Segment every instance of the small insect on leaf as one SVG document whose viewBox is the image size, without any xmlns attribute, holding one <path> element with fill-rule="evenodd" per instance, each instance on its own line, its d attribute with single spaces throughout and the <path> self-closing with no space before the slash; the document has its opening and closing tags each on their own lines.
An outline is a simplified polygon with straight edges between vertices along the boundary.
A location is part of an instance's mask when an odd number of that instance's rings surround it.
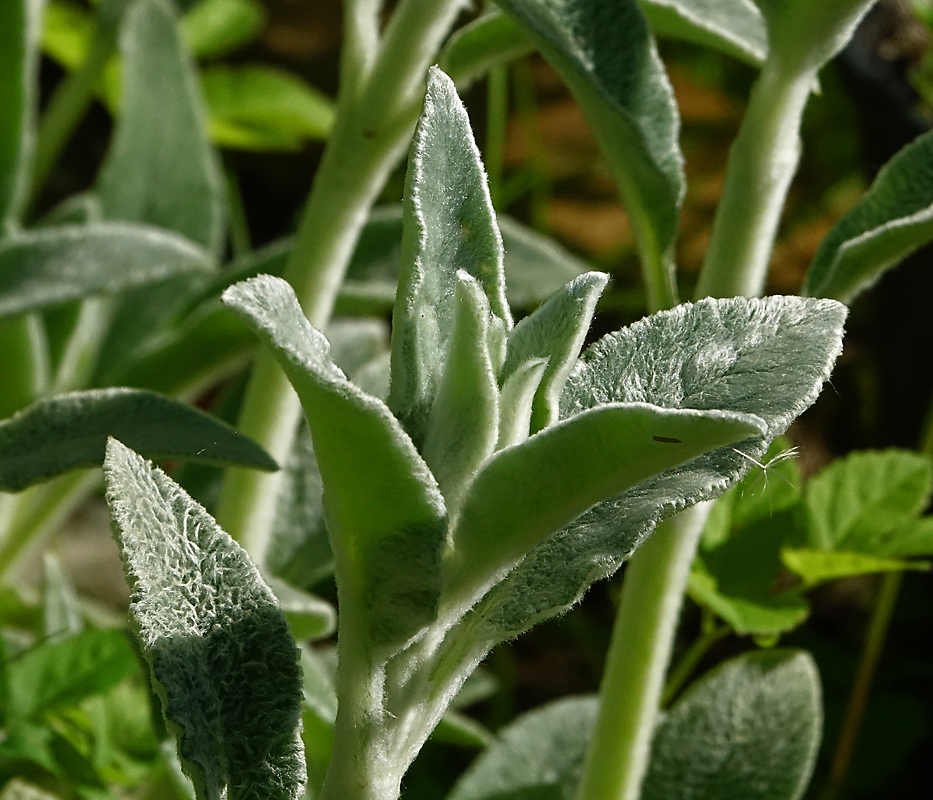
<svg viewBox="0 0 933 800">
<path fill-rule="evenodd" d="M 682 440 L 676 438 L 660 436 L 652 436 L 653 440 L 660 443 L 673 444 L 683 444 Z"/>
</svg>

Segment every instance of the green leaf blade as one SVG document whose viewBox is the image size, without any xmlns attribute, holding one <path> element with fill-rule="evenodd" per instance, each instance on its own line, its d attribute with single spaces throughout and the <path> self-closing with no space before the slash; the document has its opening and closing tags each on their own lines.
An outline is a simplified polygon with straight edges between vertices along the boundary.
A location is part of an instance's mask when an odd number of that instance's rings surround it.
<svg viewBox="0 0 933 800">
<path fill-rule="evenodd" d="M 186 238 L 148 226 L 122 223 L 97 223 L 89 225 L 71 225 L 21 234 L 0 243 L 0 317 L 16 314 L 98 294 L 112 294 L 164 280 L 175 275 L 194 275 L 208 272 L 211 266 L 210 257 Z"/>
<path fill-rule="evenodd" d="M 902 149 L 883 167 L 866 195 L 840 219 L 821 243 L 805 278 L 803 292 L 809 296 L 832 297 L 848 303 L 877 280 L 883 272 L 923 245 L 933 239 L 933 133 L 926 133 Z"/>
<path fill-rule="evenodd" d="M 224 224 L 223 187 L 217 159 L 207 139 L 194 67 L 181 42 L 173 9 L 165 0 L 139 0 L 126 12 L 120 38 L 124 88 L 119 123 L 97 183 L 104 213 L 108 219 L 147 223 L 176 231 L 216 254 L 222 244 Z"/>
<path fill-rule="evenodd" d="M 5 491 L 16 491 L 76 468 L 99 466 L 103 461 L 107 437 L 120 435 L 141 451 L 153 457 L 184 458 L 216 463 L 232 463 L 269 470 L 277 469 L 277 465 L 259 446 L 219 420 L 177 401 L 142 390 L 113 388 L 64 394 L 36 402 L 0 424 L 0 487 Z"/>
<path fill-rule="evenodd" d="M 181 21 L 181 31 L 186 44 L 193 56 L 199 59 L 221 57 L 254 40 L 259 34 L 266 20 L 266 14 L 263 6 L 255 0 L 200 0 L 189 9 Z"/>
<path fill-rule="evenodd" d="M 300 732 L 301 682 L 298 653 L 276 599 L 242 549 L 219 528 L 210 516 L 173 482 L 123 445 L 110 439 L 105 467 L 111 511 L 126 570 L 134 586 L 133 612 L 140 642 L 161 696 L 166 718 L 179 734 L 178 751 L 202 798 L 265 796 L 277 800 L 295 800 L 303 796 L 306 777 Z"/>
</svg>

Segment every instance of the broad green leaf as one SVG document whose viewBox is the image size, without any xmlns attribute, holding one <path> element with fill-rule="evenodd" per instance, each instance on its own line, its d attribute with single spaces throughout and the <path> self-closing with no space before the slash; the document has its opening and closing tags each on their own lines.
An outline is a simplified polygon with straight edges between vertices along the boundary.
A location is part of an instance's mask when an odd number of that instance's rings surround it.
<svg viewBox="0 0 933 800">
<path fill-rule="evenodd" d="M 755 0 L 765 19 L 768 33 L 769 51 L 782 62 L 785 69 L 815 72 L 840 52 L 853 34 L 859 22 L 876 0 L 826 0 L 814 3 L 809 0 Z"/>
<path fill-rule="evenodd" d="M 669 301 L 674 292 L 673 247 L 678 227 L 679 209 L 685 188 L 682 156 L 678 145 L 679 118 L 673 94 L 647 24 L 635 0 L 498 0 L 499 4 L 524 27 L 543 54 L 563 78 L 581 106 L 609 162 L 626 206 L 646 272 L 652 276 L 649 287 L 660 294 L 648 300 L 655 308 Z"/>
<path fill-rule="evenodd" d="M 76 468 L 98 466 L 102 463 L 107 436 L 120 437 L 145 454 L 157 458 L 181 458 L 210 463 L 232 463 L 267 470 L 276 470 L 276 464 L 259 446 L 224 423 L 183 403 L 142 390 L 112 388 L 69 393 L 38 401 L 0 424 L 0 490 L 15 491 Z"/>
<path fill-rule="evenodd" d="M 455 31 L 448 40 L 438 58 L 438 66 L 451 77 L 461 91 L 483 76 L 492 68 L 528 54 L 533 51 L 533 44 L 526 34 L 508 17 L 497 10 L 491 9 L 480 17 Z"/>
<path fill-rule="evenodd" d="M 133 588 L 132 611 L 141 648 L 151 668 L 154 685 L 162 699 L 164 715 L 177 734 L 179 755 L 201 798 L 266 797 L 281 800 L 303 797 L 305 770 L 300 731 L 301 677 L 298 652 L 275 597 L 243 550 L 220 529 L 214 520 L 170 479 L 113 438 L 109 441 L 105 466 L 108 500 L 126 571 Z"/>
<path fill-rule="evenodd" d="M 204 272 L 210 268 L 210 260 L 206 253 L 183 237 L 147 226 L 121 223 L 99 223 L 90 225 L 72 225 L 20 234 L 0 242 L 0 316 L 6 316 L 99 294 L 112 294 L 163 280 L 172 275 Z"/>
<path fill-rule="evenodd" d="M 275 594 L 281 609 L 289 623 L 292 635 L 297 640 L 305 640 L 322 638 L 330 635 L 336 628 L 336 612 L 333 606 L 324 600 L 301 590 L 279 579 L 269 577 L 265 580 Z"/>
<path fill-rule="evenodd" d="M 640 0 L 640 6 L 656 36 L 688 41 L 721 51 L 756 66 L 761 64 L 767 55 L 768 41 L 766 26 L 761 13 L 751 0 Z"/>
<path fill-rule="evenodd" d="M 911 520 L 892 529 L 889 533 L 876 538 L 872 541 L 872 551 L 878 556 L 888 558 L 905 558 L 933 555 L 933 517 L 926 516 L 918 519 Z"/>
<path fill-rule="evenodd" d="M 809 542 L 813 548 L 827 551 L 837 549 L 874 555 L 874 543 L 893 529 L 918 516 L 927 506 L 933 486 L 933 466 L 929 458 L 909 451 L 889 450 L 857 452 L 828 466 L 809 482 L 805 496 Z"/>
<path fill-rule="evenodd" d="M 39 40 L 44 0 L 5 0 L 0 7 L 0 135 L 0 236 L 6 227 L 18 224 L 26 196 L 35 134 L 34 128 L 37 99 Z"/>
<path fill-rule="evenodd" d="M 574 279 L 549 299 L 546 303 L 520 322 L 509 335 L 506 360 L 500 375 L 500 381 L 504 383 L 519 367 L 531 359 L 547 358 L 548 363 L 534 399 L 530 429 L 532 433 L 542 430 L 557 420 L 559 413 L 559 398 L 565 382 L 578 357 L 588 331 L 597 302 L 608 281 L 608 274 L 591 272 Z"/>
<path fill-rule="evenodd" d="M 45 552 L 43 556 L 43 596 L 42 603 L 44 636 L 48 639 L 73 636 L 81 633 L 84 628 L 84 619 L 77 593 L 71 580 L 53 553 Z"/>
<path fill-rule="evenodd" d="M 262 276 L 228 289 L 222 297 L 226 305 L 247 321 L 279 361 L 300 397 L 306 413 L 324 489 L 325 510 L 335 555 L 338 578 L 354 591 L 355 601 L 366 615 L 364 620 L 372 646 L 399 646 L 435 618 L 441 585 L 440 556 L 446 533 L 446 510 L 438 485 L 405 432 L 385 404 L 355 387 L 331 361 L 327 340 L 308 323 L 290 286 L 280 279 Z"/>
<path fill-rule="evenodd" d="M 333 102 L 298 77 L 284 71 L 258 65 L 233 66 L 219 65 L 204 70 L 200 76 L 209 113 L 209 127 L 212 139 L 219 146 L 251 150 L 298 150 L 309 140 L 324 140 L 330 130 L 335 114 Z"/>
<path fill-rule="evenodd" d="M 470 129 L 469 120 L 451 80 L 438 69 L 431 68 L 424 108 L 412 145 L 406 182 L 401 274 L 393 317 L 392 378 L 389 405 L 418 444 L 423 439 L 427 414 L 438 391 L 447 354 L 454 313 L 454 290 L 457 272 L 461 269 L 480 281 L 490 305 L 489 348 L 497 370 L 496 342 L 512 325 L 504 290 L 502 243 L 478 151 Z"/>
<path fill-rule="evenodd" d="M 264 7 L 256 0 L 198 0 L 184 15 L 181 21 L 181 33 L 189 51 L 195 58 L 216 58 L 227 54 L 253 41 L 259 34 L 265 22 L 266 14 Z"/>
<path fill-rule="evenodd" d="M 429 412 L 422 454 L 438 483 L 450 514 L 454 515 L 472 478 L 495 449 L 499 433 L 499 396 L 495 368 L 488 347 L 489 306 L 479 282 L 461 270 L 457 276 L 454 298 L 454 314 L 446 362 L 433 404 Z"/>
<path fill-rule="evenodd" d="M 933 239 L 933 131 L 922 135 L 904 148 L 883 167 L 866 195 L 846 214 L 840 219 L 821 243 L 806 275 L 803 291 L 810 296 L 832 297 L 848 303 L 877 280 L 884 271 L 895 265 L 912 252 Z"/>
<path fill-rule="evenodd" d="M 46 641 L 27 651 L 9 664 L 10 694 L 10 717 L 29 721 L 48 711 L 61 709 L 103 692 L 121 681 L 137 669 L 137 660 L 128 639 L 122 632 L 114 630 L 89 630 L 76 636 L 55 641 Z"/>
<path fill-rule="evenodd" d="M 788 548 L 782 551 L 782 561 L 786 567 L 801 578 L 807 588 L 837 579 L 884 572 L 897 572 L 913 569 L 924 570 L 929 568 L 929 564 L 879 557 L 862 553 L 842 550 L 826 551 L 820 550 Z"/>
<path fill-rule="evenodd" d="M 658 721 L 647 775 L 641 797 L 648 800 L 798 800 L 812 772 L 821 733 L 820 687 L 813 659 L 803 652 L 774 650 L 746 654 L 723 664 L 702 678 Z M 598 697 L 582 696 L 556 701 L 522 716 L 501 731 L 497 739 L 458 781 L 447 800 L 573 800 L 581 778 L 585 756 L 599 710 Z"/>
<path fill-rule="evenodd" d="M 799 800 L 806 790 L 815 765 L 822 732 L 821 689 L 816 665 L 805 651 L 767 650 L 743 654 L 710 671 L 688 690 L 661 719 L 656 730 L 641 800 Z"/>
<path fill-rule="evenodd" d="M 759 416 L 767 422 L 767 435 L 715 450 L 676 469 L 659 474 L 587 512 L 534 549 L 511 574 L 478 605 L 474 612 L 491 643 L 515 635 L 535 622 L 572 605 L 593 581 L 613 573 L 653 529 L 658 521 L 694 503 L 719 496 L 751 467 L 746 455 L 760 461 L 772 439 L 779 435 L 804 408 L 814 401 L 841 348 L 841 333 L 847 309 L 834 301 L 781 297 L 761 299 L 709 299 L 656 314 L 602 340 L 585 352 L 568 379 L 561 398 L 561 414 L 565 419 L 605 403 L 645 403 L 671 409 L 720 409 Z"/>
<path fill-rule="evenodd" d="M 643 403 L 606 403 L 576 415 L 494 455 L 483 467 L 471 485 L 460 516 L 452 532 L 452 550 L 448 553 L 449 585 L 453 603 L 460 604 L 482 585 L 489 586 L 515 565 L 524 554 L 591 507 L 632 488 L 655 475 L 675 468 L 714 448 L 763 435 L 767 429 L 765 421 L 751 414 L 687 409 L 665 409 Z"/>
<path fill-rule="evenodd" d="M 175 15 L 167 0 L 138 0 L 126 12 L 120 37 L 123 83 L 120 117 L 97 186 L 105 216 L 109 219 L 148 223 L 180 233 L 214 253 L 222 246 L 224 225 L 223 188 L 217 159 L 207 140 L 194 67 L 180 40 Z"/>
</svg>

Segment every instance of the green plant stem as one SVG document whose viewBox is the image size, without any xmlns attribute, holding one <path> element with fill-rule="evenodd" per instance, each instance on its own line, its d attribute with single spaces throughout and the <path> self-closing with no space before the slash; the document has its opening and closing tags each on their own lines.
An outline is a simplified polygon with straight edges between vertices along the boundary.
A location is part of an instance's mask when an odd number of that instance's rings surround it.
<svg viewBox="0 0 933 800">
<path fill-rule="evenodd" d="M 54 92 L 40 122 L 33 165 L 31 188 L 32 201 L 36 200 L 62 150 L 86 112 L 92 101 L 94 91 L 110 58 L 116 51 L 120 17 L 125 3 L 121 0 L 111 0 L 99 8 L 97 26 L 84 61 L 78 68 L 66 75 Z"/>
<path fill-rule="evenodd" d="M 826 785 L 821 795 L 821 800 L 834 800 L 843 789 L 853 757 L 861 724 L 896 604 L 902 577 L 900 572 L 883 574 L 861 654 L 841 733 L 831 765 Z"/>
<path fill-rule="evenodd" d="M 624 578 L 621 601 L 614 627 L 607 662 L 600 689 L 600 709 L 593 740 L 589 748 L 577 800 L 637 800 L 650 755 L 650 747 L 686 584 L 701 532 L 710 507 L 704 502 L 661 524 L 629 561 Z"/>
<path fill-rule="evenodd" d="M 420 104 L 426 70 L 463 4 L 463 0 L 403 0 L 397 5 L 365 87 L 341 88 L 335 124 L 311 190 L 285 276 L 292 285 L 308 318 L 319 330 L 327 327 L 339 288 L 357 240 L 369 212 L 389 174 L 407 146 Z M 239 429 L 262 445 L 281 465 L 288 456 L 300 414 L 298 401 L 280 368 L 268 353 L 261 352 L 253 369 L 239 419 Z M 233 467 L 226 474 L 216 515 L 224 529 L 245 547 L 257 563 L 264 564 L 282 473 L 265 473 Z"/>
<path fill-rule="evenodd" d="M 224 164 L 224 171 L 231 245 L 234 258 L 242 257 L 253 251 L 248 222 L 245 211 L 242 193 L 238 176 L 234 168 L 228 164 Z"/>
<path fill-rule="evenodd" d="M 668 706 L 681 690 L 692 675 L 701 661 L 712 647 L 728 635 L 730 629 L 726 626 L 718 626 L 714 620 L 712 625 L 702 632 L 698 638 L 694 641 L 670 675 L 665 686 L 661 702 L 662 707 Z"/>
<path fill-rule="evenodd" d="M 107 334 L 112 319 L 114 305 L 112 297 L 93 297 L 81 302 L 79 313 L 58 366 L 50 394 L 58 394 L 77 390 L 86 387 L 89 383 L 97 365 L 100 349 Z"/>
<path fill-rule="evenodd" d="M 752 92 L 740 130 L 731 148 L 723 193 L 714 221 L 711 238 L 696 291 L 697 298 L 738 296 L 755 297 L 763 293 L 774 242 L 789 187 L 799 161 L 799 130 L 803 112 L 815 80 L 813 72 L 792 69 L 775 57 L 771 57 L 764 65 Z"/>
</svg>

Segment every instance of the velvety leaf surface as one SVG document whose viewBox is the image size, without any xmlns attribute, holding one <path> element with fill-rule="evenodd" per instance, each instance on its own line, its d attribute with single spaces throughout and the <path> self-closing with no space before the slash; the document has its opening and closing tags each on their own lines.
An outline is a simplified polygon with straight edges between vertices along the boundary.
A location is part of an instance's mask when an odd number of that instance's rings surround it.
<svg viewBox="0 0 933 800">
<path fill-rule="evenodd" d="M 804 652 L 774 650 L 746 654 L 723 664 L 699 680 L 661 718 L 655 734 L 649 767 L 641 798 L 649 800 L 798 800 L 813 769 L 821 731 L 820 683 L 812 659 Z M 501 731 L 497 739 L 457 782 L 448 800 L 574 800 L 599 708 L 597 696 L 583 696 L 556 701 L 522 716 Z"/>
<path fill-rule="evenodd" d="M 40 0 L 4 0 L 0 9 L 0 109 L 4 110 L 0 118 L 0 234 L 7 223 L 17 223 L 28 186 L 29 172 L 33 147 L 38 66 L 38 43 L 44 2 Z"/>
<path fill-rule="evenodd" d="M 423 439 L 427 414 L 440 385 L 454 318 L 454 290 L 458 270 L 463 270 L 479 281 L 488 299 L 491 313 L 488 336 L 491 354 L 495 349 L 494 337 L 501 341 L 512 322 L 504 291 L 502 244 L 481 161 L 465 110 L 450 79 L 436 67 L 430 71 L 424 109 L 412 145 L 406 182 L 401 274 L 393 317 L 392 376 L 389 405 L 418 444 Z"/>
<path fill-rule="evenodd" d="M 841 333 L 846 311 L 839 303 L 788 297 L 761 299 L 706 300 L 657 314 L 604 338 L 588 350 L 569 377 L 561 398 L 561 414 L 566 418 L 604 403 L 646 403 L 674 409 L 722 409 L 761 416 L 767 423 L 767 435 L 713 451 L 678 468 L 651 478 L 612 500 L 594 507 L 536 548 L 475 610 L 492 641 L 508 637 L 572 604 L 593 581 L 612 573 L 662 519 L 696 502 L 718 496 L 746 472 L 751 463 L 735 449 L 760 460 L 768 446 L 817 395 L 841 348 Z"/>
<path fill-rule="evenodd" d="M 608 274 L 591 272 L 574 279 L 550 298 L 546 303 L 520 322 L 509 335 L 506 360 L 499 377 L 503 384 L 519 367 L 531 359 L 547 358 L 547 366 L 541 379 L 533 404 L 531 420 L 531 432 L 536 432 L 555 422 L 559 414 L 559 397 L 567 377 L 576 362 L 588 331 L 597 302 L 608 281 Z"/>
<path fill-rule="evenodd" d="M 222 243 L 224 220 L 222 183 L 217 160 L 207 140 L 196 74 L 179 36 L 174 12 L 167 0 L 139 0 L 126 12 L 120 37 L 123 81 L 123 96 L 118 126 L 97 184 L 106 218 L 147 223 L 178 232 L 216 254 Z"/>
<path fill-rule="evenodd" d="M 767 650 L 744 654 L 705 674 L 662 718 L 657 728 L 641 798 L 647 800 L 798 800 L 807 788 L 819 747 L 822 730 L 822 710 L 819 677 L 813 659 L 803 651 Z"/>
<path fill-rule="evenodd" d="M 338 578 L 351 590 L 365 617 L 371 644 L 389 647 L 400 645 L 435 618 L 441 585 L 440 552 L 446 533 L 446 509 L 438 485 L 409 438 L 384 403 L 355 387 L 333 363 L 326 340 L 305 318 L 291 287 L 281 279 L 262 276 L 226 290 L 222 301 L 250 324 L 286 371 L 305 408 L 324 490 L 325 511 L 335 555 Z"/>
<path fill-rule="evenodd" d="M 255 65 L 238 66 L 218 65 L 204 70 L 201 75 L 202 85 L 209 114 L 209 127 L 212 140 L 220 146 L 259 151 L 299 150 L 307 140 L 324 140 L 333 124 L 334 103 L 296 76 L 281 70 Z"/>
<path fill-rule="evenodd" d="M 300 732 L 301 680 L 297 649 L 275 598 L 244 551 L 219 528 L 211 517 L 170 479 L 116 440 L 110 440 L 105 468 L 110 508 L 125 567 L 134 591 L 131 611 L 138 627 L 138 637 L 162 700 L 165 716 L 178 735 L 178 750 L 185 768 L 204 797 L 293 799 L 304 796 L 305 769 Z"/>
<path fill-rule="evenodd" d="M 678 144 L 679 118 L 674 97 L 649 29 L 636 0 L 555 0 L 545 3 L 534 0 L 499 0 L 499 4 L 520 23 L 575 95 L 611 165 L 627 209 L 645 266 L 665 293 L 673 292 L 673 245 L 677 232 L 679 208 L 684 191 L 683 160 Z M 652 298 L 652 304 L 663 302 L 664 298 Z"/>
<path fill-rule="evenodd" d="M 10 698 L 10 717 L 25 720 L 35 718 L 44 712 L 63 708 L 105 691 L 131 674 L 138 666 L 134 652 L 126 636 L 118 630 L 90 630 L 69 638 L 53 641 L 46 641 L 25 652 L 9 664 Z"/>
<path fill-rule="evenodd" d="M 806 276 L 803 291 L 810 296 L 832 297 L 848 303 L 877 280 L 884 271 L 933 238 L 933 132 L 924 134 L 905 147 L 882 168 L 866 195 L 839 221 L 822 241 Z"/>
<path fill-rule="evenodd" d="M 0 487 L 5 491 L 15 491 L 75 468 L 98 466 L 102 463 L 108 436 L 120 437 L 153 458 L 182 458 L 213 463 L 232 463 L 268 470 L 276 469 L 276 464 L 262 448 L 221 421 L 180 402 L 142 390 L 112 388 L 69 393 L 38 401 L 0 424 Z"/>
<path fill-rule="evenodd" d="M 683 40 L 706 46 L 728 54 L 754 65 L 759 65 L 767 56 L 768 42 L 764 19 L 752 0 L 640 0 L 640 5 L 656 36 Z"/>
<path fill-rule="evenodd" d="M 491 68 L 530 53 L 533 49 L 532 43 L 526 34 L 508 17 L 497 10 L 491 8 L 487 13 L 457 30 L 451 35 L 438 58 L 438 66 L 455 81 L 461 91 L 486 74 Z"/>
<path fill-rule="evenodd" d="M 65 226 L 20 234 L 0 242 L 0 316 L 6 316 L 103 293 L 112 294 L 134 287 L 154 283 L 176 274 L 204 272 L 211 267 L 208 255 L 188 240 L 174 234 L 147 226 L 121 223 L 98 223 L 90 225 Z"/>
</svg>

